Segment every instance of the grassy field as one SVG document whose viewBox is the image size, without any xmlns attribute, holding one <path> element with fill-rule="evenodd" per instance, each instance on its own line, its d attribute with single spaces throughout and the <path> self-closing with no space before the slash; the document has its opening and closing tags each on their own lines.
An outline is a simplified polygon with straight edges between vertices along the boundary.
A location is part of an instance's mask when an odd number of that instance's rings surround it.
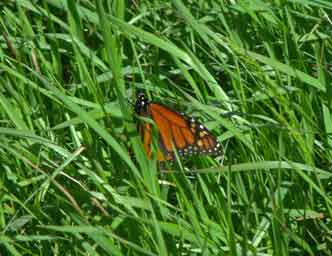
<svg viewBox="0 0 332 256">
<path fill-rule="evenodd" d="M 46 1 L 6 0 L 0 4 L 0 255 L 300 255 L 332 255 L 332 65 L 332 3 L 328 0 L 251 0 L 154 1 L 50 0 Z M 136 126 L 142 122 L 132 110 L 138 92 L 145 92 L 149 98 L 195 117 L 217 136 L 224 149 L 224 157 L 192 156 L 173 163 L 162 164 L 146 157 Z"/>
</svg>

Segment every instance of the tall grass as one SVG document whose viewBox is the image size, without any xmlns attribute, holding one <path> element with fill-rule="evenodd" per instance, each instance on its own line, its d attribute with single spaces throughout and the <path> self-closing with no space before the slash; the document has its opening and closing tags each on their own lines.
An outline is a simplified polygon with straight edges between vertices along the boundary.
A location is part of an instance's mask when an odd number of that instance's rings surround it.
<svg viewBox="0 0 332 256">
<path fill-rule="evenodd" d="M 187 1 L 127 1 L 75 0 L 45 1 L 10 0 L 0 3 L 0 123 L 0 228 L 0 255 L 328 255 L 332 255 L 332 198 L 331 194 L 332 130 L 331 49 L 332 3 L 323 0 Z M 196 117 L 210 129 L 224 146 L 224 157 L 215 159 L 209 156 L 192 157 L 170 164 L 160 164 L 154 159 L 147 159 L 136 128 L 139 121 L 132 108 L 136 94 L 143 90 L 150 98 Z"/>
</svg>

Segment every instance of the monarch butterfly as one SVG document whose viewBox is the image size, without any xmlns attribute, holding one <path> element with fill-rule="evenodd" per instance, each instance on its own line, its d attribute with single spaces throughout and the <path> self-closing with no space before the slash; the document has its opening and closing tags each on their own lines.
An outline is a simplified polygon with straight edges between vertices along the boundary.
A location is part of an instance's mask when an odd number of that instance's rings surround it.
<svg viewBox="0 0 332 256">
<path fill-rule="evenodd" d="M 141 93 L 138 96 L 135 105 L 135 112 L 139 115 L 151 118 L 157 126 L 159 133 L 159 146 L 160 150 L 157 151 L 157 160 L 161 161 L 174 160 L 175 156 L 174 149 L 180 157 L 194 154 L 212 154 L 216 155 L 222 153 L 222 149 L 221 145 L 213 135 L 200 123 L 193 118 L 189 118 L 183 114 L 175 111 L 161 104 L 153 102 L 149 102 L 145 95 Z M 144 148 L 148 156 L 151 157 L 152 129 L 151 124 L 147 123 L 139 125 L 139 132 L 142 136 Z"/>
</svg>

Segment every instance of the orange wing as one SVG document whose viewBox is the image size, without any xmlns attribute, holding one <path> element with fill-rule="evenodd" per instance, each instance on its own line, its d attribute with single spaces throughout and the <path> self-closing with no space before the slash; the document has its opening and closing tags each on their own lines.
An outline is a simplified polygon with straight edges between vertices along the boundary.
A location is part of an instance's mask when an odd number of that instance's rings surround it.
<svg viewBox="0 0 332 256">
<path fill-rule="evenodd" d="M 180 156 L 203 153 L 208 154 L 221 154 L 221 146 L 213 135 L 201 124 L 194 119 L 193 118 L 189 119 L 184 115 L 174 111 L 167 107 L 157 103 L 149 103 L 149 112 L 159 131 L 160 135 L 160 148 L 165 152 L 158 152 L 157 157 L 159 161 L 169 160 L 174 158 L 174 147 Z M 152 153 L 147 149 L 147 145 L 151 144 L 151 126 L 149 131 L 145 128 L 147 134 L 143 135 L 144 144 L 148 153 Z M 150 138 L 148 142 L 147 138 Z"/>
<path fill-rule="evenodd" d="M 145 151 L 147 154 L 150 159 L 152 154 L 151 150 L 152 136 L 152 131 L 151 124 L 150 124 L 147 123 L 140 126 L 140 133 L 143 139 L 143 144 Z M 164 154 L 164 153 L 159 150 L 161 149 L 158 149 L 157 154 L 157 160 L 159 161 L 163 161 L 170 160 L 171 158 L 169 155 L 168 159 Z"/>
</svg>

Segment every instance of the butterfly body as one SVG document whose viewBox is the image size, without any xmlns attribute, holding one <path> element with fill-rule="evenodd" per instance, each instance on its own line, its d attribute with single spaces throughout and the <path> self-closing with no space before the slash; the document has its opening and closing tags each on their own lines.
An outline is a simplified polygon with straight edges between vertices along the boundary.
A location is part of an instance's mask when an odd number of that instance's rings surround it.
<svg viewBox="0 0 332 256">
<path fill-rule="evenodd" d="M 184 156 L 196 154 L 212 154 L 216 155 L 222 153 L 221 145 L 211 133 L 200 123 L 193 118 L 189 118 L 183 114 L 173 110 L 170 108 L 159 103 L 149 102 L 144 94 L 139 94 L 135 106 L 136 113 L 142 116 L 151 118 L 157 126 L 159 134 L 159 146 L 160 150 L 157 151 L 157 158 L 159 161 L 172 160 L 175 156 L 175 149 L 179 156 Z M 139 131 L 142 137 L 145 150 L 148 156 L 151 157 L 152 129 L 151 123 L 145 123 L 139 126 Z"/>
</svg>

